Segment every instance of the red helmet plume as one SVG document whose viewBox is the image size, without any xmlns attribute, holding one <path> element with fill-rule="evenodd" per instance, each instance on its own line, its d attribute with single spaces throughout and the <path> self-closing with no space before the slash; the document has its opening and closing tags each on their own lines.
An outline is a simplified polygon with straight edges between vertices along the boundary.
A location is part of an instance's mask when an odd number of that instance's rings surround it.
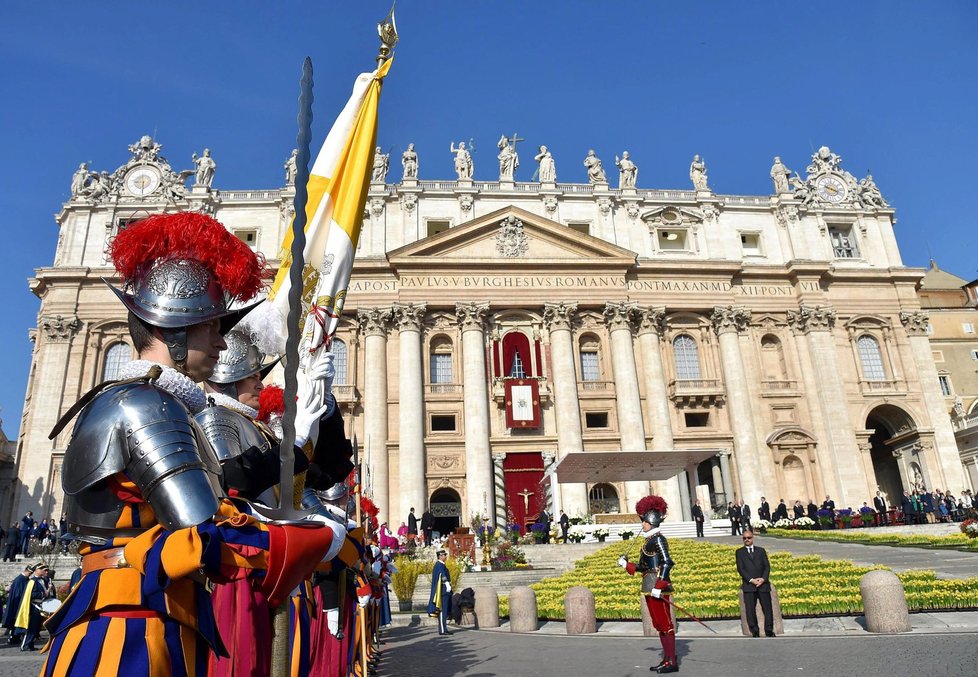
<svg viewBox="0 0 978 677">
<path fill-rule="evenodd" d="M 636 505 L 636 512 L 639 517 L 643 517 L 650 512 L 656 512 L 663 516 L 667 513 L 668 507 L 666 502 L 662 497 L 655 495 L 650 495 L 640 499 Z"/>
</svg>

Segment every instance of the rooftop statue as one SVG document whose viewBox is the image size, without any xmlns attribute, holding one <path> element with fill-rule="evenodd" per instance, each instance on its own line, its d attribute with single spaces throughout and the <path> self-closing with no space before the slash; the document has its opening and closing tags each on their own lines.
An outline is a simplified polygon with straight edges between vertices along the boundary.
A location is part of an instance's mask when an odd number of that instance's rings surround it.
<svg viewBox="0 0 978 677">
<path fill-rule="evenodd" d="M 192 161 L 195 167 L 195 185 L 199 185 L 210 189 L 215 174 L 217 165 L 211 156 L 210 150 L 205 148 L 202 156 L 198 157 L 195 152 L 192 156 Z"/>
<path fill-rule="evenodd" d="M 384 183 L 386 179 L 386 175 L 389 169 L 389 154 L 383 153 L 381 147 L 377 146 L 375 150 L 372 169 L 371 182 L 378 183 Z"/>
<path fill-rule="evenodd" d="M 457 148 L 452 141 L 450 147 L 450 152 L 454 154 L 454 165 L 455 171 L 459 180 L 471 180 L 473 175 L 474 167 L 470 152 L 466 148 L 465 142 L 460 142 Z"/>
<path fill-rule="evenodd" d="M 414 143 L 409 143 L 407 150 L 402 155 L 402 163 L 403 171 L 402 180 L 411 179 L 417 179 L 419 166 L 418 155 L 415 149 Z"/>
<path fill-rule="evenodd" d="M 545 145 L 540 145 L 538 154 L 533 158 L 539 163 L 538 174 L 539 181 L 542 183 L 556 183 L 556 173 L 555 162 L 550 152 Z"/>
<path fill-rule="evenodd" d="M 616 155 L 615 161 L 619 171 L 619 189 L 633 189 L 636 187 L 638 166 L 631 161 L 629 151 L 623 151 L 621 158 Z"/>
<path fill-rule="evenodd" d="M 774 184 L 774 190 L 776 194 L 790 193 L 790 186 L 791 170 L 782 163 L 780 157 L 776 156 L 774 159 L 774 163 L 770 171 L 770 175 Z"/>
<path fill-rule="evenodd" d="M 587 169 L 588 179 L 590 184 L 603 183 L 607 184 L 607 178 L 600 159 L 596 155 L 594 150 L 589 150 L 586 157 L 583 162 L 584 165 Z"/>
<path fill-rule="evenodd" d="M 697 153 L 691 163 L 689 171 L 691 180 L 696 191 L 709 191 L 708 180 L 705 162 L 700 157 Z"/>
<path fill-rule="evenodd" d="M 500 181 L 514 181 L 515 171 L 519 166 L 519 158 L 515 146 L 516 136 L 514 133 L 513 144 L 506 136 L 502 136 L 497 144 L 500 151 L 498 155 L 500 176 Z"/>
<path fill-rule="evenodd" d="M 291 154 L 284 164 L 286 186 L 294 186 L 297 173 L 297 156 L 298 150 L 294 148 Z"/>
</svg>

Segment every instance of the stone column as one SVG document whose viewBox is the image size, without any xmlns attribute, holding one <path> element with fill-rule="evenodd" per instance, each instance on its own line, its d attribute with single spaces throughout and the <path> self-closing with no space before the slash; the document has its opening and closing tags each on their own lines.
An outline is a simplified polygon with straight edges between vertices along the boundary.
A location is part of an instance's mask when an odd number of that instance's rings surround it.
<svg viewBox="0 0 978 677">
<path fill-rule="evenodd" d="M 739 340 L 740 333 L 746 331 L 750 318 L 750 311 L 742 307 L 715 307 L 710 318 L 719 342 L 726 395 L 729 406 L 729 416 L 734 439 L 734 447 L 740 483 L 739 498 L 756 507 L 763 492 L 763 481 L 757 449 L 757 439 L 754 423 L 753 406 L 748 389 L 746 372 L 740 351 Z"/>
<path fill-rule="evenodd" d="M 722 492 L 725 494 L 726 490 L 724 486 L 724 482 L 719 457 L 715 457 L 711 459 L 711 469 L 714 489 L 714 493 Z"/>
<path fill-rule="evenodd" d="M 691 511 L 692 503 L 698 496 L 697 492 L 698 478 L 698 468 L 697 464 L 689 464 L 686 468 L 686 472 L 691 500 L 690 507 L 690 515 L 689 519 L 692 519 L 692 515 Z M 706 511 L 709 506 L 702 506 L 705 515 Z"/>
<path fill-rule="evenodd" d="M 505 453 L 499 454 L 492 454 L 494 494 L 495 500 L 494 504 L 495 520 L 497 525 L 504 526 L 508 524 L 505 485 L 505 478 L 504 467 Z"/>
<path fill-rule="evenodd" d="M 673 433 L 671 425 L 671 412 L 661 355 L 660 343 L 665 327 L 666 314 L 664 307 L 639 309 L 638 340 L 643 359 L 647 406 L 649 410 L 652 433 L 652 447 L 657 451 L 672 451 L 674 447 Z M 653 481 L 653 491 L 664 498 L 669 505 L 676 505 L 680 500 L 679 480 L 677 476 L 666 480 Z"/>
<path fill-rule="evenodd" d="M 67 378 L 72 340 L 83 325 L 76 316 L 45 315 L 40 318 L 35 340 L 41 342 L 33 359 L 37 369 L 32 382 L 31 405 L 25 436 L 32 442 L 20 456 L 18 474 L 22 485 L 16 490 L 17 511 L 15 516 L 22 516 L 29 510 L 38 516 L 43 514 L 43 509 L 47 506 L 46 497 L 62 494 L 62 488 L 49 486 L 51 479 L 51 455 L 56 450 L 63 450 L 71 436 L 72 426 L 68 425 L 54 441 L 48 441 L 47 435 L 57 422 L 63 410 L 65 393 L 64 386 Z"/>
<path fill-rule="evenodd" d="M 670 512 L 674 519 L 680 519 L 684 521 L 691 521 L 691 496 L 695 497 L 695 492 L 691 492 L 689 486 L 688 473 L 684 470 L 679 473 L 680 504 L 681 510 L 676 510 L 674 506 L 670 505 Z"/>
<path fill-rule="evenodd" d="M 832 495 L 838 506 L 859 505 L 864 501 L 867 483 L 861 463 L 857 457 L 858 449 L 854 428 L 850 420 L 846 390 L 841 378 L 836 348 L 832 331 L 835 321 L 835 312 L 830 306 L 809 306 L 802 304 L 797 312 L 787 311 L 788 321 L 806 335 L 813 377 L 817 380 L 817 400 L 826 432 L 826 440 L 819 440 L 820 459 L 829 459 L 829 467 L 834 470 L 834 484 L 838 489 L 838 496 Z"/>
<path fill-rule="evenodd" d="M 623 452 L 646 451 L 645 433 L 632 338 L 632 320 L 637 311 L 636 305 L 625 302 L 606 303 L 603 313 L 605 321 L 610 331 L 612 361 L 621 448 Z M 625 481 L 625 504 L 630 507 L 635 505 L 638 501 L 649 493 L 649 483 L 645 481 Z"/>
<path fill-rule="evenodd" d="M 923 399 L 931 425 L 934 431 L 934 445 L 933 452 L 936 456 L 934 465 L 939 469 L 942 476 L 941 488 L 951 490 L 956 496 L 964 485 L 965 480 L 955 437 L 939 382 L 931 348 L 926 332 L 929 321 L 928 315 L 922 311 L 906 312 L 900 313 L 900 318 L 909 336 L 909 342 L 916 371 L 919 376 Z M 929 489 L 935 489 L 929 485 Z"/>
<path fill-rule="evenodd" d="M 722 478 L 722 483 L 726 502 L 732 501 L 734 496 L 734 490 L 729 460 L 730 450 L 724 450 L 719 454 L 719 459 Z"/>
<path fill-rule="evenodd" d="M 571 326 L 577 304 L 557 303 L 544 303 L 544 322 L 550 334 L 551 364 L 554 392 L 554 401 L 558 443 L 557 458 L 563 458 L 567 453 L 583 451 L 582 428 L 577 386 L 577 373 L 574 355 Z M 587 514 L 588 508 L 587 487 L 584 483 L 565 484 L 561 487 L 562 509 L 570 515 Z"/>
<path fill-rule="evenodd" d="M 365 365 L 364 401 L 364 446 L 369 459 L 373 499 L 379 510 L 379 520 L 395 524 L 399 521 L 390 511 L 390 482 L 388 452 L 388 389 L 387 366 L 387 332 L 391 318 L 391 308 L 365 308 L 358 311 L 357 319 L 364 335 Z"/>
<path fill-rule="evenodd" d="M 489 437 L 489 414 L 486 360 L 486 348 L 484 336 L 484 320 L 489 308 L 489 303 L 456 303 L 456 313 L 462 333 L 463 391 L 465 429 L 466 490 L 471 504 L 474 497 L 486 496 L 489 504 L 495 505 L 492 462 Z M 497 518 L 494 511 L 489 516 L 494 525 Z"/>
<path fill-rule="evenodd" d="M 399 354 L 399 471 L 400 519 L 406 519 L 411 507 L 415 507 L 416 513 L 421 512 L 427 507 L 426 484 L 426 462 L 424 445 L 425 425 L 424 419 L 423 362 L 421 347 L 421 324 L 426 308 L 426 304 L 395 304 L 392 309 L 393 317 L 398 326 L 400 347 Z M 468 496 L 470 506 L 479 498 Z"/>
<path fill-rule="evenodd" d="M 554 485 L 556 482 L 552 473 L 548 478 L 547 473 L 556 461 L 555 455 L 550 452 L 543 452 L 542 457 L 544 468 L 544 475 L 543 486 L 545 494 L 544 500 L 547 511 L 553 518 L 556 512 Z"/>
</svg>

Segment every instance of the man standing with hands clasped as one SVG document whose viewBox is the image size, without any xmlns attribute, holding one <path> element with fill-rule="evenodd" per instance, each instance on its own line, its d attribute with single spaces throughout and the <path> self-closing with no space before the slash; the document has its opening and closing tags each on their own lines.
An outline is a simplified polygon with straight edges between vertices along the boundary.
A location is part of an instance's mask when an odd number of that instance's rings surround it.
<svg viewBox="0 0 978 677">
<path fill-rule="evenodd" d="M 742 587 L 747 620 L 752 637 L 759 637 L 759 630 L 756 611 L 756 606 L 759 599 L 764 614 L 765 636 L 774 637 L 773 615 L 769 581 L 770 565 L 766 551 L 762 547 L 754 545 L 754 533 L 748 529 L 741 535 L 744 545 L 736 551 L 736 565 L 743 582 Z"/>
</svg>

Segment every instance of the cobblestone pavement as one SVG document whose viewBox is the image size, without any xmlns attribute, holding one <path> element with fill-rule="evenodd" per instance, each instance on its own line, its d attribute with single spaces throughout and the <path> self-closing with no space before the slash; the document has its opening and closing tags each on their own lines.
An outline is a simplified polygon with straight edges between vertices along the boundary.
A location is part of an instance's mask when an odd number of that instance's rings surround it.
<svg viewBox="0 0 978 677">
<path fill-rule="evenodd" d="M 657 638 L 537 636 L 460 629 L 449 637 L 438 637 L 433 627 L 405 627 L 388 631 L 378 674 L 393 677 L 521 677 L 634 677 L 651 674 L 648 667 L 660 661 L 659 643 Z M 934 675 L 973 674 L 976 634 L 961 634 L 811 638 L 701 638 L 676 640 L 682 675 L 709 677 L 764 676 L 769 677 L 812 674 L 840 676 L 855 675 L 898 677 L 919 677 L 922 671 Z"/>
<path fill-rule="evenodd" d="M 5 637 L 0 637 L 0 677 L 37 677 L 44 660 L 44 656 L 39 655 L 39 652 L 21 652 L 18 646 L 8 646 Z M 41 647 L 45 641 L 37 641 L 36 646 Z"/>
</svg>

